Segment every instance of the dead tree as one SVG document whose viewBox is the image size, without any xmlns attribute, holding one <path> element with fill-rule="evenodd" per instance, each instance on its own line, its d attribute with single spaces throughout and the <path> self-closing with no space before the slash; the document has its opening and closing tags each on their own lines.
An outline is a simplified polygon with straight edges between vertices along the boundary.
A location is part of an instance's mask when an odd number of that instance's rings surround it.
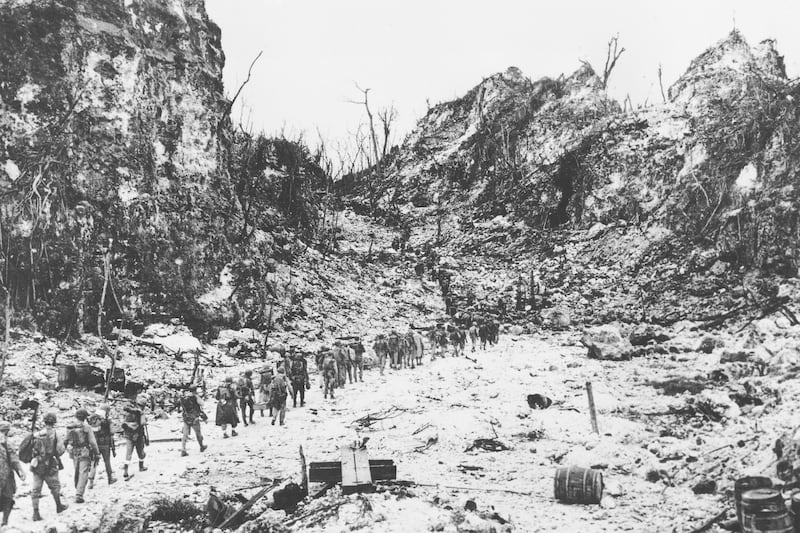
<svg viewBox="0 0 800 533">
<path fill-rule="evenodd" d="M 608 80 L 619 58 L 625 50 L 625 48 L 618 48 L 618 40 L 619 36 L 618 35 L 611 38 L 608 43 L 607 50 L 607 55 L 603 72 L 602 85 L 605 90 L 607 87 Z"/>
<path fill-rule="evenodd" d="M 375 127 L 373 114 L 369 106 L 368 95 L 370 88 L 362 89 L 356 82 L 355 86 L 363 95 L 363 101 L 350 101 L 350 103 L 364 106 L 368 119 L 368 124 L 370 132 L 371 143 L 375 164 L 375 173 L 378 178 L 382 177 L 381 160 L 379 153 L 378 142 Z M 370 180 L 370 210 L 374 212 L 376 205 L 375 188 L 372 182 L 375 180 Z"/>
<path fill-rule="evenodd" d="M 11 294 L 8 287 L 4 287 L 5 293 L 5 307 L 4 314 L 5 322 L 2 354 L 2 358 L 0 361 L 0 391 L 2 388 L 4 374 L 9 348 L 10 312 L 11 314 Z"/>
<path fill-rule="evenodd" d="M 659 86 L 662 98 L 663 103 L 666 103 L 667 101 L 664 90 L 662 75 L 662 66 L 663 65 L 659 64 L 658 69 L 658 76 Z"/>
<path fill-rule="evenodd" d="M 387 150 L 393 126 L 397 118 L 398 113 L 393 104 L 391 106 L 378 112 L 378 117 L 381 123 L 383 132 L 382 154 L 382 158 L 386 157 Z"/>
</svg>

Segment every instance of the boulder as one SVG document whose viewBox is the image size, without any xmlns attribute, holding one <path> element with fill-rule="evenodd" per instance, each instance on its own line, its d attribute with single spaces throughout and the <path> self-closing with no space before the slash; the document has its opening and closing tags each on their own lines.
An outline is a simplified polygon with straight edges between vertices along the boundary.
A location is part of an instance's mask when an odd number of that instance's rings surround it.
<svg viewBox="0 0 800 533">
<path fill-rule="evenodd" d="M 652 341 L 659 343 L 668 341 L 671 337 L 661 327 L 648 324 L 641 324 L 634 328 L 629 337 L 630 343 L 635 346 L 642 346 L 646 345 Z"/>
<path fill-rule="evenodd" d="M 508 328 L 508 334 L 518 336 L 524 334 L 525 331 L 523 327 L 519 325 L 513 325 Z"/>
<path fill-rule="evenodd" d="M 633 352 L 633 348 L 629 340 L 621 335 L 620 330 L 616 327 L 612 325 L 603 325 L 587 329 L 581 339 L 581 343 L 588 348 L 588 357 L 593 358 L 607 360 L 627 360 L 631 358 Z"/>
<path fill-rule="evenodd" d="M 718 346 L 718 340 L 711 336 L 705 336 L 701 341 L 699 345 L 696 350 L 698 352 L 709 354 Z"/>
<path fill-rule="evenodd" d="M 565 307 L 555 307 L 554 308 L 548 309 L 542 311 L 542 318 L 545 325 L 553 329 L 563 329 L 569 327 L 571 324 L 571 320 L 569 312 Z"/>
<path fill-rule="evenodd" d="M 720 364 L 739 362 L 748 362 L 754 360 L 755 356 L 755 352 L 751 350 L 725 350 L 722 354 L 720 358 Z"/>
</svg>

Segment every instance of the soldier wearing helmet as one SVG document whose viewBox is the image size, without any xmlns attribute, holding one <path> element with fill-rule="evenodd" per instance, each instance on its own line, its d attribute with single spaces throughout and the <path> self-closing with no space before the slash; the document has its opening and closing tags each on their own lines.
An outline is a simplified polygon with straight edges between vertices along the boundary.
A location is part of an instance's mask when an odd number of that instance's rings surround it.
<svg viewBox="0 0 800 533">
<path fill-rule="evenodd" d="M 9 517 L 14 505 L 14 497 L 16 490 L 16 486 L 15 473 L 23 482 L 26 477 L 24 470 L 18 457 L 14 450 L 8 447 L 7 437 L 10 430 L 10 424 L 4 420 L 0 420 L 0 511 L 2 511 L 2 526 L 8 525 Z"/>
<path fill-rule="evenodd" d="M 92 490 L 100 459 L 102 456 L 109 485 L 115 483 L 116 481 L 111 464 L 111 455 L 116 456 L 114 437 L 111 427 L 110 412 L 110 406 L 107 404 L 102 404 L 96 409 L 95 413 L 90 416 L 89 422 L 93 430 L 100 454 L 100 456 L 95 458 L 90 472 L 88 488 Z"/>
<path fill-rule="evenodd" d="M 55 413 L 49 412 L 44 417 L 45 428 L 36 433 L 32 437 L 31 469 L 33 476 L 31 493 L 33 512 L 33 521 L 42 521 L 39 509 L 42 486 L 46 483 L 56 504 L 56 512 L 60 513 L 67 509 L 68 505 L 61 503 L 59 471 L 62 467 L 60 457 L 65 451 L 65 446 L 63 441 L 57 434 L 55 426 L 57 420 Z"/>
<path fill-rule="evenodd" d="M 126 482 L 134 475 L 129 472 L 129 467 L 131 462 L 134 448 L 136 450 L 139 461 L 139 472 L 147 471 L 147 467 L 143 464 L 146 456 L 145 447 L 149 445 L 149 438 L 147 430 L 147 420 L 144 412 L 146 407 L 146 398 L 140 395 L 133 405 L 124 407 L 124 420 L 122 424 L 126 448 L 125 461 L 123 467 L 123 476 Z"/>
<path fill-rule="evenodd" d="M 76 490 L 75 503 L 82 503 L 89 476 L 94 459 L 100 455 L 94 433 L 88 422 L 88 411 L 82 408 L 76 411 L 74 422 L 68 426 L 66 446 L 74 465 L 74 483 Z"/>
</svg>

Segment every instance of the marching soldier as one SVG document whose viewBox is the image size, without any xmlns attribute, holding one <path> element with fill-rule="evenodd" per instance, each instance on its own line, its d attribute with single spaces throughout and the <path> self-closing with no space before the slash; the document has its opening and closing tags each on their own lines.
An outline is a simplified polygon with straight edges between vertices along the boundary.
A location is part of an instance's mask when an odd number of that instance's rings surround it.
<svg viewBox="0 0 800 533">
<path fill-rule="evenodd" d="M 69 426 L 66 441 L 66 447 L 73 460 L 74 468 L 74 483 L 76 490 L 75 503 L 83 503 L 85 491 L 95 459 L 101 455 L 95 437 L 94 432 L 88 422 L 88 413 L 86 409 L 78 409 L 75 414 L 76 422 Z"/>
<path fill-rule="evenodd" d="M 149 445 L 149 437 L 147 431 L 147 423 L 144 411 L 146 404 L 146 399 L 140 396 L 133 406 L 124 407 L 125 417 L 122 425 L 126 447 L 125 460 L 123 468 L 123 476 L 126 482 L 134 476 L 129 471 L 129 466 L 131 462 L 134 448 L 136 450 L 139 461 L 139 472 L 147 471 L 144 461 L 146 454 L 144 448 Z"/>
<path fill-rule="evenodd" d="M 39 506 L 43 484 L 47 484 L 56 505 L 56 512 L 61 513 L 69 507 L 61 502 L 61 486 L 59 478 L 59 470 L 63 468 L 60 458 L 65 453 L 65 446 L 63 441 L 57 434 L 55 427 L 57 419 L 55 413 L 47 413 L 44 418 L 45 428 L 33 435 L 32 441 L 31 470 L 33 475 L 31 495 L 33 511 L 33 521 L 42 521 Z"/>
<path fill-rule="evenodd" d="M 97 445 L 100 453 L 100 457 L 95 457 L 89 476 L 89 481 L 88 488 L 93 489 L 98 465 L 101 457 L 104 463 L 109 486 L 117 481 L 113 473 L 111 462 L 111 456 L 116 456 L 115 443 L 113 433 L 111 429 L 110 408 L 107 404 L 102 404 L 96 411 L 89 421 L 92 427 Z"/>
<path fill-rule="evenodd" d="M 208 417 L 201 407 L 199 400 L 196 395 L 197 386 L 190 386 L 185 392 L 180 401 L 183 422 L 181 446 L 181 456 L 187 456 L 186 444 L 192 429 L 194 432 L 201 452 L 205 451 L 207 447 L 203 442 L 203 437 L 200 422 L 207 421 Z"/>
<path fill-rule="evenodd" d="M 4 420 L 0 420 L 0 511 L 2 511 L 2 526 L 8 525 L 9 517 L 14 505 L 14 497 L 16 489 L 15 473 L 23 482 L 26 478 L 26 475 L 19 459 L 15 451 L 9 448 L 7 440 L 10 429 L 10 424 Z"/>
</svg>

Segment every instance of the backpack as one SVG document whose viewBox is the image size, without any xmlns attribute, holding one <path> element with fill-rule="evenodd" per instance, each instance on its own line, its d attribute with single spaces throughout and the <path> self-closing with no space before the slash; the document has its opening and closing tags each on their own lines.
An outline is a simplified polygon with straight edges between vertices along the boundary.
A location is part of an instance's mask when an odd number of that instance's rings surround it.
<svg viewBox="0 0 800 533">
<path fill-rule="evenodd" d="M 58 460 L 55 456 L 56 442 L 57 436 L 52 437 L 45 435 L 46 436 L 33 437 L 32 444 L 32 461 L 36 458 L 36 465 L 32 467 L 32 471 L 37 475 L 44 476 L 48 474 L 53 466 L 53 462 Z"/>
<path fill-rule="evenodd" d="M 297 380 L 301 380 L 304 376 L 303 367 L 303 360 L 298 359 L 292 362 L 291 373 L 292 377 Z"/>
<path fill-rule="evenodd" d="M 272 392 L 272 396 L 273 400 L 277 400 L 278 403 L 281 403 L 287 398 L 288 394 L 285 378 L 281 377 L 273 380 Z"/>
<path fill-rule="evenodd" d="M 247 378 L 242 377 L 238 382 L 238 387 L 240 394 L 240 396 L 244 397 L 249 396 L 251 392 L 251 388 L 248 382 Z"/>
<path fill-rule="evenodd" d="M 29 433 L 22 441 L 19 448 L 18 452 L 18 456 L 20 461 L 26 464 L 30 463 L 33 457 L 33 433 Z"/>
<path fill-rule="evenodd" d="M 67 436 L 67 441 L 72 444 L 73 448 L 76 450 L 89 447 L 89 440 L 85 430 L 82 426 L 75 427 L 69 428 Z"/>
</svg>

